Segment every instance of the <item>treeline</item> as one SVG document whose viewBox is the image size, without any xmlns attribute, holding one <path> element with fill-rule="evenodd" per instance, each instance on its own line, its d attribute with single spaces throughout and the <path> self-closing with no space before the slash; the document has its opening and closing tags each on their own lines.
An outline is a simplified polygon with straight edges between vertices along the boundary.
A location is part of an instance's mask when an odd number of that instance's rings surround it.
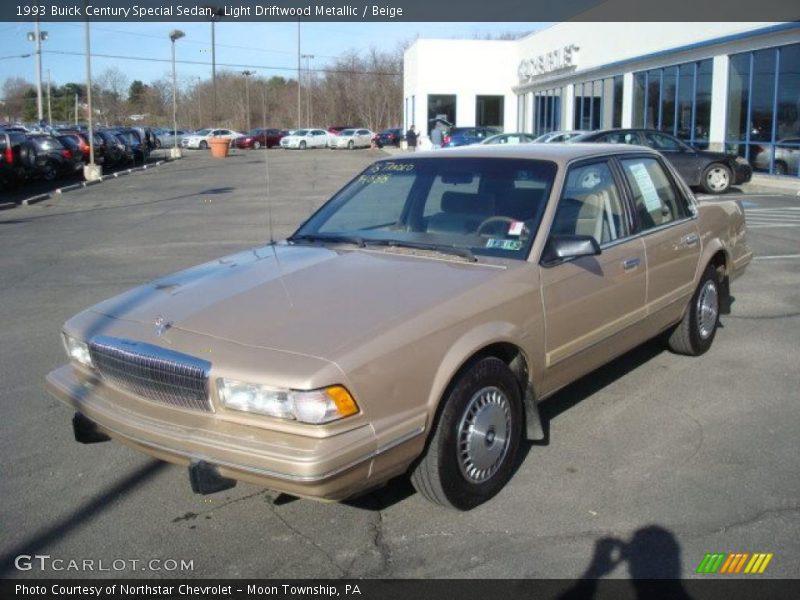
<svg viewBox="0 0 800 600">
<path fill-rule="evenodd" d="M 298 82 L 296 78 L 266 77 L 256 73 L 248 77 L 237 71 L 217 70 L 216 87 L 210 78 L 180 78 L 178 84 L 178 125 L 194 129 L 212 126 L 225 127 L 241 130 L 262 126 L 291 128 L 311 126 L 349 125 L 369 127 L 374 130 L 402 124 L 402 47 L 394 52 L 382 52 L 374 49 L 362 54 L 349 53 L 316 70 L 301 70 L 299 112 L 298 116 Z M 166 76 L 146 82 L 129 79 L 121 69 L 113 67 L 100 72 L 93 80 L 92 97 L 94 119 L 100 125 L 122 125 L 137 121 L 156 126 L 170 126 L 172 122 L 172 79 Z M 36 91 L 32 82 L 12 76 L 3 82 L 0 121 L 36 122 L 37 118 Z M 76 119 L 76 94 L 78 110 L 77 120 L 82 123 L 87 119 L 86 86 L 80 82 L 51 86 L 50 103 L 53 123 L 73 123 Z M 43 113 L 46 120 L 48 113 L 46 82 L 43 87 Z"/>
</svg>

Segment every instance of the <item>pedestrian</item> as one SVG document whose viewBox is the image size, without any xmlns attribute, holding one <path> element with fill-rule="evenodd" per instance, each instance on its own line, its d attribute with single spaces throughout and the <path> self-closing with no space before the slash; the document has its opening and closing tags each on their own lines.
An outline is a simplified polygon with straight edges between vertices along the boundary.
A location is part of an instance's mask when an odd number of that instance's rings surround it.
<svg viewBox="0 0 800 600">
<path fill-rule="evenodd" d="M 438 121 L 430 134 L 430 139 L 434 150 L 442 148 L 443 138 L 443 130 L 440 123 Z"/>
<path fill-rule="evenodd" d="M 406 133 L 406 139 L 407 143 L 408 151 L 412 152 L 416 151 L 417 143 L 417 138 L 418 136 L 413 123 Z"/>
</svg>

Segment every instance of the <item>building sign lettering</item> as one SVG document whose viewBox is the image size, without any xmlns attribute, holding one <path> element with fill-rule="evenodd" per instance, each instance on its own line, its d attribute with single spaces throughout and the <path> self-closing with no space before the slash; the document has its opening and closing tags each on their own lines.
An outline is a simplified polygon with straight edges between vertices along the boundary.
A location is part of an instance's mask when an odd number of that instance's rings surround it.
<svg viewBox="0 0 800 600">
<path fill-rule="evenodd" d="M 530 59 L 525 59 L 521 61 L 518 70 L 519 80 L 521 84 L 527 83 L 540 76 L 551 73 L 576 67 L 579 47 L 573 44 L 571 44 L 558 49 L 538 56 Z"/>
</svg>

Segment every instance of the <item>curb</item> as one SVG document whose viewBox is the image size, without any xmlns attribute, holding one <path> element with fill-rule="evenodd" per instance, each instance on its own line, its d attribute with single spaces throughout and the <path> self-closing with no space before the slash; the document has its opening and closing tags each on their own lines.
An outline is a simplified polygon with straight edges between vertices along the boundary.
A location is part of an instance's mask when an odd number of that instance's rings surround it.
<svg viewBox="0 0 800 600">
<path fill-rule="evenodd" d="M 24 199 L 19 204 L 12 202 L 4 203 L 0 203 L 0 210 L 14 208 L 18 206 L 27 206 L 38 203 L 51 198 L 55 196 L 59 196 L 69 192 L 97 185 L 107 180 L 154 168 L 180 159 L 163 159 L 155 162 L 151 164 L 138 167 L 134 167 L 124 170 L 101 176 L 98 180 L 90 181 L 84 181 L 57 188 L 53 191 L 40 194 Z"/>
</svg>

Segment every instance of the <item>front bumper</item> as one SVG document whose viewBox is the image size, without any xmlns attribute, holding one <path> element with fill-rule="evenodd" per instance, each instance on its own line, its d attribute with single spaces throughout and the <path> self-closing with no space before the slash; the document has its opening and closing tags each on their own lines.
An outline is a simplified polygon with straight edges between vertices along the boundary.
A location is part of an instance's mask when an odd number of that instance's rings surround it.
<svg viewBox="0 0 800 600">
<path fill-rule="evenodd" d="M 749 182 L 751 180 L 753 172 L 753 167 L 749 164 L 736 162 L 734 168 L 734 184 L 737 185 Z"/>
<path fill-rule="evenodd" d="M 323 500 L 338 501 L 379 485 L 391 477 L 400 474 L 422 449 L 424 435 L 406 436 L 380 448 L 372 426 L 368 424 L 327 438 L 316 438 L 263 429 L 214 418 L 213 414 L 193 412 L 155 404 L 142 400 L 131 402 L 130 397 L 104 382 L 78 371 L 69 364 L 50 373 L 46 380 L 49 393 L 96 424 L 98 431 L 141 452 L 172 463 L 189 466 L 202 461 L 213 466 L 221 477 L 253 483 L 280 492 Z M 137 403 L 145 403 L 147 411 L 137 409 Z"/>
</svg>

